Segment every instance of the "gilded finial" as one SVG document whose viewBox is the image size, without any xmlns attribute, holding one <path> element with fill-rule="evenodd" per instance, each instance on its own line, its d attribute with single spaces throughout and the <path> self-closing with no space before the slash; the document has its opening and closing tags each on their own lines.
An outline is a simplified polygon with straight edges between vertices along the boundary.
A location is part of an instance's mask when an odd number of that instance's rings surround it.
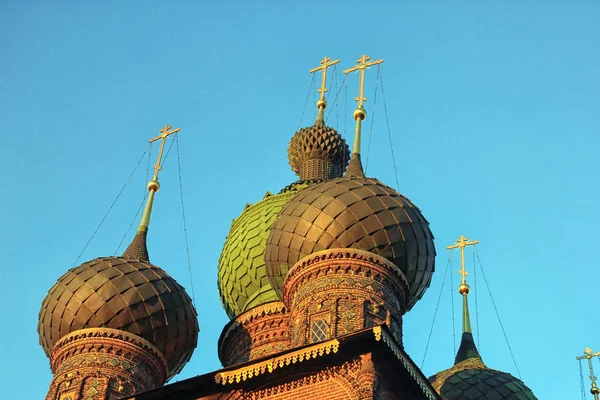
<svg viewBox="0 0 600 400">
<path fill-rule="evenodd" d="M 161 164 L 164 150 L 165 140 L 171 135 L 180 131 L 180 128 L 172 129 L 172 126 L 166 125 L 160 131 L 160 135 L 149 140 L 149 144 L 161 139 L 161 142 L 157 161 L 154 167 L 154 174 L 152 179 L 147 186 L 150 193 L 147 200 L 139 227 L 135 237 L 132 242 L 123 254 L 123 257 L 131 258 L 149 261 L 149 258 L 146 243 L 146 237 L 149 225 L 155 193 L 161 188 L 158 179 L 159 172 L 162 168 Z"/>
<path fill-rule="evenodd" d="M 596 381 L 597 378 L 594 373 L 592 361 L 592 357 L 600 357 L 600 352 L 593 352 L 591 348 L 587 347 L 584 351 L 584 355 L 576 357 L 577 360 L 587 359 L 590 372 L 591 387 L 590 390 L 591 394 L 593 394 L 595 400 L 599 399 L 600 392 L 600 388 L 597 386 Z"/>
<path fill-rule="evenodd" d="M 310 70 L 310 73 L 314 73 L 320 70 L 322 71 L 322 77 L 321 88 L 317 91 L 320 93 L 320 97 L 316 104 L 318 109 L 318 115 L 317 120 L 324 121 L 324 110 L 327 105 L 325 98 L 325 93 L 328 89 L 326 87 L 326 80 L 327 68 L 328 68 L 340 62 L 340 59 L 332 61 L 331 62 L 331 58 L 326 56 L 320 62 L 320 66 Z"/>
<path fill-rule="evenodd" d="M 461 276 L 461 282 L 458 289 L 459 293 L 463 296 L 463 333 L 467 332 L 471 332 L 471 328 L 467 297 L 470 291 L 470 288 L 466 281 L 466 276 L 468 276 L 468 273 L 465 268 L 465 264 L 464 251 L 465 247 L 477 244 L 480 242 L 478 240 L 470 241 L 462 234 L 455 244 L 446 247 L 447 250 L 451 250 L 459 247 L 461 254 L 461 269 L 458 271 Z"/>
<path fill-rule="evenodd" d="M 371 66 L 383 63 L 383 59 L 372 61 L 370 57 L 364 54 L 361 58 L 357 60 L 357 65 L 343 71 L 344 75 L 357 70 L 360 70 L 359 81 L 359 88 L 358 95 L 355 99 L 358 105 L 357 109 L 354 111 L 353 116 L 356 121 L 355 139 L 353 145 L 353 153 L 360 154 L 361 123 L 366 117 L 366 111 L 363 106 L 363 103 L 367 100 L 364 96 L 365 69 Z"/>
</svg>

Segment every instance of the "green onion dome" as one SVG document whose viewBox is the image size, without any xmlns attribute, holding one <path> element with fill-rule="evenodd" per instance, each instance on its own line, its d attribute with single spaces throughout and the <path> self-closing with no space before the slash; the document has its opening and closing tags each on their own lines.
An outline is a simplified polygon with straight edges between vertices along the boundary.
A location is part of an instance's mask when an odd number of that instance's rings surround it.
<svg viewBox="0 0 600 400">
<path fill-rule="evenodd" d="M 268 192 L 262 200 L 253 205 L 247 204 L 240 216 L 234 220 L 224 245 L 218 264 L 218 286 L 222 304 L 228 316 L 233 319 L 242 313 L 254 307 L 278 299 L 266 275 L 264 253 L 270 229 L 276 217 L 287 201 L 291 199 L 302 186 L 297 185 L 276 195 Z"/>
<path fill-rule="evenodd" d="M 233 221 L 218 263 L 218 284 L 221 301 L 228 316 L 233 319 L 242 313 L 254 307 L 278 299 L 267 276 L 264 255 L 271 228 L 282 208 L 297 193 L 314 184 L 342 175 L 348 163 L 349 157 L 349 149 L 344 139 L 332 128 L 324 125 L 323 120 L 317 120 L 313 126 L 300 129 L 290 140 L 288 151 L 288 159 L 293 170 L 301 179 L 287 186 L 277 195 L 268 192 L 262 200 L 255 204 L 247 204 L 241 215 Z"/>
<path fill-rule="evenodd" d="M 407 198 L 375 179 L 358 176 L 347 176 L 312 185 L 298 193 L 283 207 L 270 232 L 265 255 L 267 274 L 279 297 L 288 270 L 302 258 L 319 251 L 337 248 L 355 248 L 375 253 L 394 263 L 406 276 L 410 288 L 408 310 L 420 299 L 430 283 L 434 269 L 435 249 L 429 224 L 415 205 Z"/>
<path fill-rule="evenodd" d="M 39 315 L 38 330 L 40 343 L 46 355 L 50 356 L 53 347 L 63 336 L 81 329 L 94 328 L 110 328 L 125 331 L 142 337 L 158 348 L 167 362 L 169 379 L 178 373 L 189 360 L 196 346 L 199 331 L 196 311 L 184 288 L 180 285 L 162 269 L 150 263 L 147 259 L 123 257 L 98 258 L 71 269 L 58 279 L 43 301 Z"/>
</svg>

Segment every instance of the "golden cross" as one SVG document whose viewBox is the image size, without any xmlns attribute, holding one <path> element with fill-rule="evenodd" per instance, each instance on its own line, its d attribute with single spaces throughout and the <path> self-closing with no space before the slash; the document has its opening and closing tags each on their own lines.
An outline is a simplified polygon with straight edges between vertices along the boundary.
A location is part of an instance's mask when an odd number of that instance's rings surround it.
<svg viewBox="0 0 600 400">
<path fill-rule="evenodd" d="M 464 248 L 468 246 L 478 244 L 479 242 L 478 240 L 470 241 L 462 235 L 455 244 L 446 247 L 447 250 L 451 250 L 455 248 L 460 248 L 461 254 L 461 270 L 458 271 L 462 276 L 461 284 L 466 284 L 466 277 L 468 274 L 465 269 L 464 254 Z"/>
<path fill-rule="evenodd" d="M 588 361 L 590 373 L 591 387 L 590 391 L 594 396 L 594 400 L 598 400 L 600 392 L 600 387 L 599 389 L 596 383 L 596 377 L 594 373 L 592 362 L 592 357 L 600 357 L 600 352 L 593 353 L 589 347 L 584 350 L 584 355 L 575 358 L 578 360 L 587 359 Z"/>
<path fill-rule="evenodd" d="M 383 63 L 384 59 L 368 62 L 371 58 L 363 53 L 363 56 L 357 61 L 357 65 L 343 71 L 344 75 L 357 70 L 360 70 L 359 91 L 358 97 L 354 98 L 358 103 L 358 108 L 361 109 L 363 108 L 363 102 L 367 100 L 364 96 L 364 83 L 365 69 L 370 66 Z"/>
<path fill-rule="evenodd" d="M 154 171 L 153 181 L 158 181 L 158 173 L 162 168 L 161 163 L 164 147 L 165 142 L 168 136 L 169 136 L 180 131 L 180 128 L 172 129 L 172 126 L 166 125 L 160 130 L 161 134 L 158 136 L 149 140 L 149 143 L 153 143 L 154 141 L 161 140 L 161 143 L 158 157 L 156 165 L 154 166 L 155 172 Z"/>
<path fill-rule="evenodd" d="M 327 68 L 336 64 L 340 62 L 340 59 L 332 61 L 330 57 L 324 57 L 320 62 L 321 67 L 317 67 L 310 70 L 310 74 L 316 72 L 320 70 L 322 71 L 322 79 L 321 88 L 317 91 L 321 93 L 320 100 L 324 100 L 325 92 L 327 91 L 326 84 L 326 74 Z"/>
</svg>

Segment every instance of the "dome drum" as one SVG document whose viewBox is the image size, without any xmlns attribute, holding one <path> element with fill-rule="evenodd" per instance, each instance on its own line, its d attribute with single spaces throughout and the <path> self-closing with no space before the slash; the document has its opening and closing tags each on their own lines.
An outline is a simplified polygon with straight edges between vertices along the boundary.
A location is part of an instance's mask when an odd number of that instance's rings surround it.
<svg viewBox="0 0 600 400">
<path fill-rule="evenodd" d="M 52 395 L 60 386 L 68 388 L 79 393 L 95 392 L 104 393 L 106 398 L 119 398 L 155 388 L 163 385 L 167 377 L 167 363 L 162 354 L 156 347 L 146 340 L 136 335 L 122 331 L 108 328 L 90 328 L 76 331 L 65 336 L 58 341 L 52 350 L 50 358 L 52 371 L 54 375 L 47 398 L 56 398 Z"/>
<path fill-rule="evenodd" d="M 191 300 L 183 287 L 179 284 L 162 269 L 146 261 L 121 257 L 107 257 L 92 260 L 70 270 L 62 276 L 50 290 L 42 304 L 39 317 L 38 328 L 40 343 L 48 356 L 57 342 L 67 335 L 87 328 L 110 328 L 139 336 L 154 345 L 166 360 L 168 369 L 167 379 L 178 373 L 190 358 L 197 344 L 198 330 L 197 314 Z"/>
<path fill-rule="evenodd" d="M 279 301 L 275 301 L 257 306 L 238 316 L 225 327 L 219 339 L 218 348 L 218 355 L 221 362 L 224 367 L 268 356 L 286 350 L 290 347 L 289 332 L 289 316 L 283 303 Z"/>
<path fill-rule="evenodd" d="M 284 284 L 284 301 L 290 311 L 291 345 L 295 347 L 344 335 L 369 327 L 381 324 L 387 324 L 399 343 L 402 338 L 402 316 L 407 309 L 408 285 L 402 272 L 392 263 L 384 258 L 372 253 L 355 249 L 332 249 L 315 253 L 302 259 L 290 269 Z"/>
</svg>

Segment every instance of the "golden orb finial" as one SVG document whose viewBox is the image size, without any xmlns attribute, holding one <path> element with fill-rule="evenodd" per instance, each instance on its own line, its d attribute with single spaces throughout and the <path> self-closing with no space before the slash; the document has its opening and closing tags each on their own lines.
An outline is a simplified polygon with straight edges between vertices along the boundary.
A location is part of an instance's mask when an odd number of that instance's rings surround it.
<svg viewBox="0 0 600 400">
<path fill-rule="evenodd" d="M 383 59 L 372 61 L 370 57 L 364 54 L 361 58 L 357 60 L 357 65 L 343 71 L 344 75 L 354 71 L 360 71 L 359 80 L 359 88 L 358 97 L 355 98 L 358 104 L 358 108 L 354 111 L 353 116 L 356 122 L 355 135 L 353 146 L 353 153 L 360 154 L 361 134 L 361 122 L 366 119 L 367 115 L 362 103 L 367 100 L 364 96 L 365 69 L 371 66 L 383 63 Z"/>
<path fill-rule="evenodd" d="M 468 295 L 470 291 L 470 287 L 469 285 L 465 283 L 466 284 L 461 283 L 459 286 L 458 290 L 461 295 Z"/>
</svg>

